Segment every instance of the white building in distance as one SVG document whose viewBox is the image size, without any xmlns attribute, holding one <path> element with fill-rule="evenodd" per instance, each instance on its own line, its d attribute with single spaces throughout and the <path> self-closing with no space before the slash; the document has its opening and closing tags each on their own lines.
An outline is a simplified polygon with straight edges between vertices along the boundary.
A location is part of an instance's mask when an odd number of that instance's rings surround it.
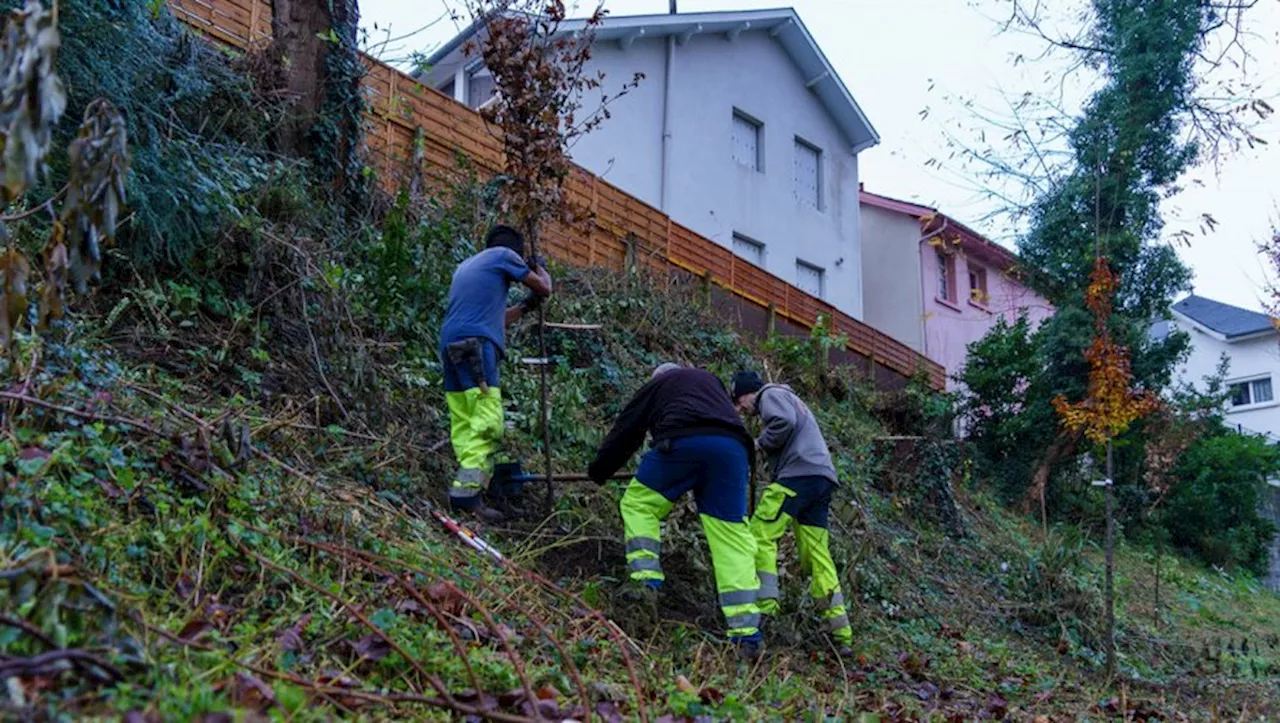
<svg viewBox="0 0 1280 723">
<path fill-rule="evenodd" d="M 1178 372 L 1180 380 L 1202 387 L 1202 380 L 1215 374 L 1222 358 L 1226 357 L 1229 364 L 1226 380 L 1231 394 L 1226 416 L 1227 423 L 1242 432 L 1265 435 L 1273 442 L 1280 441 L 1280 401 L 1276 387 L 1280 370 L 1280 336 L 1270 316 L 1201 297 L 1192 295 L 1172 306 L 1173 319 L 1167 322 L 1168 328 L 1184 331 L 1191 336 L 1191 354 Z M 1157 334 L 1165 333 L 1166 327 L 1157 324 Z"/>
</svg>

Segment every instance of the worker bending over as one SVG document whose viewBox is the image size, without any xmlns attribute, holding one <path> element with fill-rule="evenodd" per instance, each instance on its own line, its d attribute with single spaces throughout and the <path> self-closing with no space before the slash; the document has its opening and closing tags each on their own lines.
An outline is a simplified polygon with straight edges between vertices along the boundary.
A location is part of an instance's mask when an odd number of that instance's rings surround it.
<svg viewBox="0 0 1280 723">
<path fill-rule="evenodd" d="M 772 482 L 766 488 L 751 520 L 751 529 L 757 543 L 756 572 L 760 582 L 759 607 L 765 616 L 779 613 L 777 544 L 790 525 L 794 530 L 802 568 L 810 577 L 810 591 L 826 621 L 827 629 L 840 646 L 842 655 L 851 653 L 852 633 L 829 544 L 828 516 L 833 491 L 838 480 L 828 447 L 812 412 L 790 388 L 784 385 L 765 384 L 756 372 L 742 371 L 734 377 L 732 393 L 736 407 L 743 415 L 759 415 L 763 428 L 755 444 L 767 455 Z"/>
<path fill-rule="evenodd" d="M 451 440 L 458 465 L 449 493 L 451 506 L 492 520 L 501 516 L 483 500 L 504 429 L 503 407 L 498 366 L 505 353 L 505 328 L 527 311 L 534 310 L 552 291 L 552 281 L 543 264 L 535 261 L 533 269 L 523 259 L 525 242 L 521 234 L 510 227 L 499 225 L 492 228 L 485 238 L 485 248 L 461 263 L 454 272 L 441 331 L 440 350 L 447 404 L 451 423 Z M 531 291 L 520 304 L 507 308 L 508 293 L 512 282 L 524 283 Z"/>
<path fill-rule="evenodd" d="M 725 618 L 730 640 L 740 645 L 743 652 L 753 657 L 760 649 L 759 613 L 756 603 L 758 584 L 755 571 L 756 545 L 749 529 L 747 500 L 753 442 L 734 409 L 723 383 L 709 372 L 666 363 L 656 369 L 648 383 L 638 390 L 619 416 L 589 468 L 589 476 L 599 484 L 607 480 L 642 446 L 647 431 L 653 441 L 621 500 L 627 563 L 633 584 L 659 590 L 665 577 L 660 562 L 661 523 L 681 496 L 692 490 L 712 558 L 720 607 Z"/>
</svg>

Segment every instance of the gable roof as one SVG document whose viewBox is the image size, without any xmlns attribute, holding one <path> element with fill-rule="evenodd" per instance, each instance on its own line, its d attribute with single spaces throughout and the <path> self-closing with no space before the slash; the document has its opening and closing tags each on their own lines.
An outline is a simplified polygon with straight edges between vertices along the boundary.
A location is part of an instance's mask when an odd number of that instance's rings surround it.
<svg viewBox="0 0 1280 723">
<path fill-rule="evenodd" d="M 866 191 L 859 188 L 859 199 L 862 204 L 910 216 L 922 222 L 922 235 L 931 235 L 945 230 L 955 232 L 967 252 L 976 253 L 1006 268 L 1022 263 L 1016 253 L 988 239 L 972 228 L 932 207 L 917 204 Z"/>
<path fill-rule="evenodd" d="M 1276 328 L 1271 318 L 1267 315 L 1198 296 L 1192 295 L 1173 305 L 1173 311 L 1212 331 L 1222 335 L 1229 341 L 1237 340 L 1266 332 L 1274 332 Z"/>
<path fill-rule="evenodd" d="M 624 16 L 607 16 L 595 30 L 596 41 L 626 41 L 675 36 L 683 43 L 694 35 L 711 34 L 735 34 L 750 31 L 767 31 L 782 47 L 799 70 L 807 85 L 839 127 L 855 154 L 879 143 L 880 137 L 793 8 L 763 10 L 707 12 Z M 436 65 L 457 51 L 482 28 L 475 22 L 429 56 L 426 62 L 427 67 Z M 586 19 L 568 19 L 561 24 L 562 33 L 577 33 L 586 28 Z"/>
</svg>

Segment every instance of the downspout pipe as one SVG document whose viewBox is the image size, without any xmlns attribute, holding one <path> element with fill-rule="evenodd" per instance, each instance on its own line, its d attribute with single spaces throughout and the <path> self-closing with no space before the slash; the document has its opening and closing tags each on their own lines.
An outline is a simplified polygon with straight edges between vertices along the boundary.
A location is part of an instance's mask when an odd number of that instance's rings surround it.
<svg viewBox="0 0 1280 723">
<path fill-rule="evenodd" d="M 926 274 L 923 247 L 929 240 L 944 233 L 949 228 L 949 217 L 943 216 L 943 223 L 939 228 L 920 237 L 917 247 L 920 259 L 920 269 L 922 313 L 920 318 L 921 338 L 925 356 L 929 357 L 927 326 L 927 316 L 924 312 L 924 304 L 928 293 L 926 281 Z"/>
<path fill-rule="evenodd" d="M 670 161 L 672 132 L 671 111 L 672 74 L 674 69 L 675 49 L 675 36 L 669 33 L 665 39 L 666 46 L 664 60 L 663 87 L 663 104 L 661 148 L 660 201 L 660 210 L 669 213 Z M 669 13 L 673 15 L 677 14 L 677 0 L 669 0 Z"/>
</svg>

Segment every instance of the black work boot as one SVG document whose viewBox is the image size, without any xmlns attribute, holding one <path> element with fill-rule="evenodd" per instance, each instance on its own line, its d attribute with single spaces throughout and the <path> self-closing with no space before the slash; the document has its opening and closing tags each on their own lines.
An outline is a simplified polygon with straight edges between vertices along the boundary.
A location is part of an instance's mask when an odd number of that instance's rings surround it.
<svg viewBox="0 0 1280 723">
<path fill-rule="evenodd" d="M 467 516 L 484 523 L 491 524 L 498 524 L 505 521 L 506 515 L 501 511 L 488 505 L 482 498 L 473 498 L 461 499 L 450 497 L 450 509 L 454 514 Z"/>
<path fill-rule="evenodd" d="M 645 630 L 653 629 L 660 621 L 659 602 L 662 580 L 630 580 L 625 585 L 620 596 L 625 603 L 634 624 Z"/>
</svg>

